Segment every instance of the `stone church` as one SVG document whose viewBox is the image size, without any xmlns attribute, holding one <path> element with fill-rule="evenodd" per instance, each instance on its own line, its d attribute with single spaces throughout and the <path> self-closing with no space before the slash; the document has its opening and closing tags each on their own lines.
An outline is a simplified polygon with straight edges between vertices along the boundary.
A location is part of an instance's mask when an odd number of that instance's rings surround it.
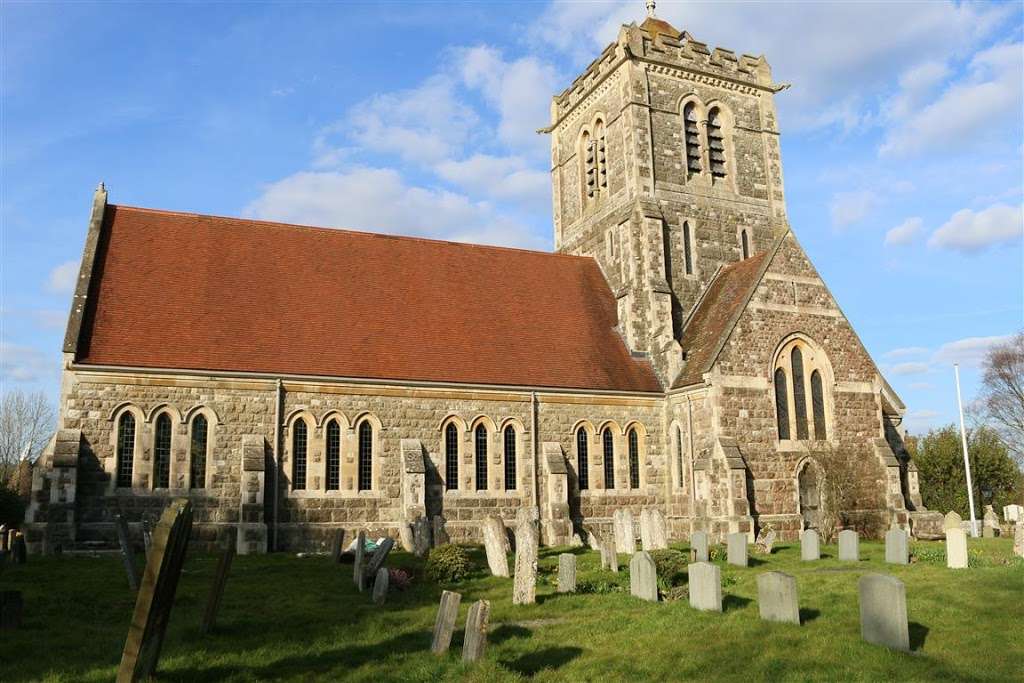
<svg viewBox="0 0 1024 683">
<path fill-rule="evenodd" d="M 136 526 L 155 518 L 171 498 L 188 497 L 194 505 L 197 542 L 235 533 L 240 553 L 323 548 L 338 529 L 394 536 L 419 516 L 442 516 L 455 541 L 479 540 L 482 520 L 494 514 L 512 522 L 521 507 L 536 508 L 544 544 L 561 544 L 609 530 L 614 510 L 658 508 L 675 540 L 701 528 L 716 536 L 773 528 L 785 539 L 830 517 L 871 534 L 895 524 L 913 530 L 934 514 L 922 510 L 914 468 L 901 444 L 903 405 L 870 357 L 787 222 L 775 96 L 780 90 L 765 59 L 709 47 L 654 16 L 629 24 L 567 89 L 553 98 L 549 125 L 555 254 L 114 205 L 102 185 L 96 192 L 64 346 L 59 429 L 36 469 L 26 527 L 30 548 L 39 553 L 112 538 L 117 513 Z"/>
</svg>

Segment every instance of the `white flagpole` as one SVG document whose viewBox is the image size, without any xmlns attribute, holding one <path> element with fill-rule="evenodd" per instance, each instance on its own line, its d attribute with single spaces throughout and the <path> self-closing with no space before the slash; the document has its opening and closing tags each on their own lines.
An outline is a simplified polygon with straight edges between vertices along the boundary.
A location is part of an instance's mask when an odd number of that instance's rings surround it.
<svg viewBox="0 0 1024 683">
<path fill-rule="evenodd" d="M 972 537 L 977 538 L 978 534 L 975 514 L 971 473 L 968 454 L 968 450 L 961 394 L 958 364 L 954 364 L 957 396 L 959 413 L 962 444 L 970 511 L 971 527 L 971 533 Z"/>
</svg>

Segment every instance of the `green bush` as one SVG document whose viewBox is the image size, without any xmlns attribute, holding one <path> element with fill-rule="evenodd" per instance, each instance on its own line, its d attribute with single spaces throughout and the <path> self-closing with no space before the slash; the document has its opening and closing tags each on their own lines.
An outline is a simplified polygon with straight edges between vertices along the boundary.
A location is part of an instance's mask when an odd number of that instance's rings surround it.
<svg viewBox="0 0 1024 683">
<path fill-rule="evenodd" d="M 6 525 L 8 528 L 13 527 L 20 527 L 24 520 L 25 506 L 24 500 L 4 482 L 0 481 L 0 525 Z"/>
<path fill-rule="evenodd" d="M 686 574 L 688 562 L 686 556 L 680 551 L 669 549 L 651 551 L 650 554 L 655 563 L 659 584 L 664 586 L 666 590 L 681 583 Z"/>
<path fill-rule="evenodd" d="M 624 586 L 614 581 L 602 580 L 581 580 L 577 582 L 575 593 L 582 594 L 604 594 L 622 592 L 625 590 Z"/>
<path fill-rule="evenodd" d="M 440 583 L 453 583 L 464 579 L 473 569 L 473 564 L 467 551 L 462 547 L 452 544 L 446 544 L 435 547 L 431 550 L 428 556 L 425 567 L 425 573 L 428 578 Z"/>
</svg>

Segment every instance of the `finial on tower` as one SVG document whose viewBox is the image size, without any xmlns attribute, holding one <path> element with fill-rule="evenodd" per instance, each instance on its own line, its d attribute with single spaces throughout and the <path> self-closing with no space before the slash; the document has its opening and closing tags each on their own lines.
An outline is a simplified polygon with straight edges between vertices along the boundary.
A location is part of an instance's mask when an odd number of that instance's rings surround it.
<svg viewBox="0 0 1024 683">
<path fill-rule="evenodd" d="M 653 18 L 655 17 L 655 10 L 656 4 L 655 0 L 646 0 L 646 8 L 648 17 Z"/>
</svg>

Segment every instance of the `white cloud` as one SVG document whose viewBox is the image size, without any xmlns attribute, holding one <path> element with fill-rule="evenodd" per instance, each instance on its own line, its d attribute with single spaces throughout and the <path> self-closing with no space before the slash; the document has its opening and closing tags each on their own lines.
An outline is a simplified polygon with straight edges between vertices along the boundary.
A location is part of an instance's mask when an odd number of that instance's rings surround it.
<svg viewBox="0 0 1024 683">
<path fill-rule="evenodd" d="M 926 373 L 929 369 L 929 364 L 924 362 L 906 362 L 891 366 L 889 369 L 889 373 L 896 375 L 909 375 Z"/>
<path fill-rule="evenodd" d="M 883 357 L 890 359 L 894 359 L 910 357 L 919 357 L 926 354 L 931 350 L 926 347 L 903 347 L 888 351 L 883 354 Z"/>
<path fill-rule="evenodd" d="M 942 345 L 933 356 L 932 362 L 949 365 L 956 363 L 966 366 L 979 366 L 990 348 L 996 345 L 1004 343 L 1010 339 L 1010 335 L 1003 336 L 969 337 Z"/>
<path fill-rule="evenodd" d="M 477 154 L 460 161 L 447 160 L 438 164 L 435 169 L 440 177 L 469 191 L 496 198 L 513 200 L 521 202 L 533 209 L 547 211 L 550 207 L 550 178 L 548 173 L 540 170 L 529 168 L 527 163 L 522 157 L 512 156 L 500 157 L 482 154 Z"/>
<path fill-rule="evenodd" d="M 911 243 L 916 240 L 923 228 L 923 220 L 919 217 L 914 217 L 906 220 L 899 225 L 891 229 L 886 234 L 884 243 L 889 246 L 898 245 L 906 245 Z"/>
<path fill-rule="evenodd" d="M 829 204 L 830 215 L 833 226 L 840 229 L 862 220 L 879 205 L 880 199 L 876 192 L 869 190 L 839 192 L 834 194 Z"/>
<path fill-rule="evenodd" d="M 55 294 L 66 294 L 74 291 L 76 285 L 79 272 L 79 260 L 74 260 L 65 262 L 55 267 L 50 272 L 46 284 L 46 290 Z"/>
<path fill-rule="evenodd" d="M 60 367 L 59 359 L 53 355 L 44 353 L 37 348 L 0 341 L 0 379 L 7 381 L 22 383 L 33 383 L 42 380 L 54 379 L 58 376 Z"/>
<path fill-rule="evenodd" d="M 487 202 L 475 202 L 462 194 L 406 185 L 398 172 L 391 169 L 359 168 L 346 172 L 300 172 L 269 185 L 262 195 L 246 208 L 245 215 L 257 218 L 312 225 L 331 226 L 396 234 L 414 235 L 441 239 L 540 249 L 546 247 L 546 241 L 532 234 L 525 226 L 499 214 Z"/>
<path fill-rule="evenodd" d="M 1009 206 L 1002 204 L 997 204 L 977 212 L 970 209 L 963 209 L 957 212 L 928 238 L 928 246 L 966 252 L 976 252 L 998 244 L 1008 244 L 1020 240 L 1024 231 L 1024 213 L 1021 206 Z"/>
</svg>

